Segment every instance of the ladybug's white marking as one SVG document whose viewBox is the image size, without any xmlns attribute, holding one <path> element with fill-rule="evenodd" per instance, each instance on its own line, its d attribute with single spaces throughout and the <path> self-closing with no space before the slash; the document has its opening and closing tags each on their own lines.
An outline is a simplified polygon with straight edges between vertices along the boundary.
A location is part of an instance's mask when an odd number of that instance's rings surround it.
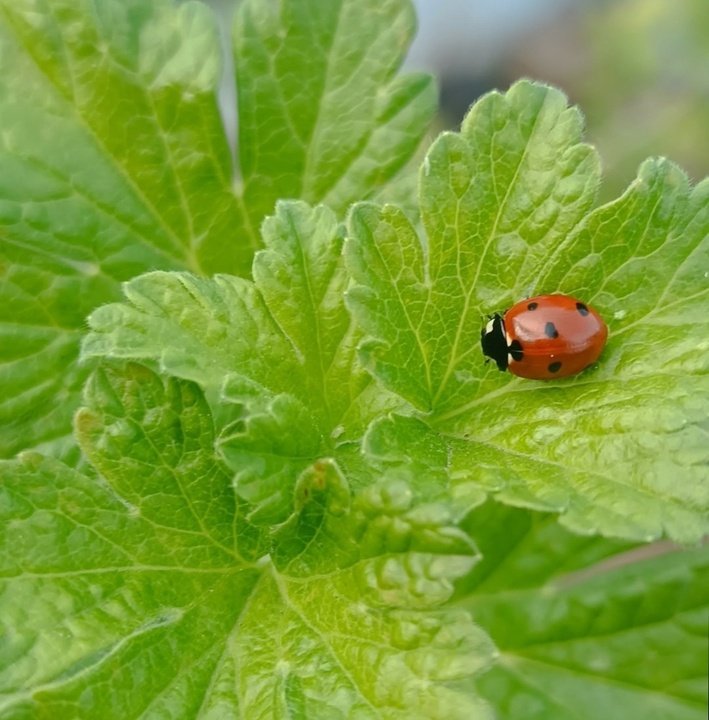
<svg viewBox="0 0 709 720">
<path fill-rule="evenodd" d="M 508 364 L 510 364 L 514 361 L 515 361 L 512 355 L 510 354 L 508 354 Z"/>
<path fill-rule="evenodd" d="M 507 332 L 506 331 L 505 336 L 506 342 L 508 346 L 511 345 L 512 341 L 512 339 L 509 333 Z"/>
<path fill-rule="evenodd" d="M 493 330 L 494 320 L 490 320 L 487 324 L 485 330 L 486 334 L 490 334 Z"/>
</svg>

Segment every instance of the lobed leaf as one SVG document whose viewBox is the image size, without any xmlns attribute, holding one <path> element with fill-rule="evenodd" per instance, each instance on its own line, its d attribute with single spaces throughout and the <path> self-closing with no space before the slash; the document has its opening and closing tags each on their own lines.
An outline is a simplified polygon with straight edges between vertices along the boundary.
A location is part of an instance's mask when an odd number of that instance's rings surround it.
<svg viewBox="0 0 709 720">
<path fill-rule="evenodd" d="M 435 91 L 430 77 L 420 74 L 396 75 L 416 27 L 412 3 L 400 0 L 338 0 L 325 4 L 316 0 L 292 0 L 278 5 L 251 0 L 240 5 L 235 18 L 234 48 L 239 110 L 239 147 L 244 204 L 255 234 L 264 215 L 272 211 L 274 199 L 299 197 L 312 204 L 323 202 L 342 214 L 352 202 L 369 196 L 400 168 L 417 148 L 423 131 L 435 112 Z"/>
<path fill-rule="evenodd" d="M 557 91 L 522 80 L 503 97 L 493 92 L 471 110 L 460 135 L 448 134 L 437 140 L 423 164 L 419 193 L 426 238 L 424 243 L 401 212 L 393 206 L 358 205 L 353 209 L 345 252 L 354 287 L 348 291 L 348 305 L 365 333 L 359 355 L 374 377 L 416 407 L 420 419 L 400 417 L 378 420 L 369 432 L 369 447 L 383 463 L 428 465 L 433 495 L 447 488 L 467 508 L 492 491 L 509 504 L 562 512 L 561 522 L 578 531 L 650 540 L 663 534 L 683 542 L 695 542 L 709 530 L 709 454 L 705 420 L 709 397 L 705 346 L 709 227 L 706 181 L 692 190 L 682 172 L 665 160 L 648 161 L 624 196 L 587 214 L 598 181 L 595 155 L 579 141 L 579 118 Z M 479 348 L 480 315 L 533 292 L 565 292 L 592 303 L 608 321 L 611 336 L 598 367 L 570 380 L 535 383 L 484 366 Z"/>
<path fill-rule="evenodd" d="M 213 24 L 206 6 L 192 2 L 177 8 L 164 0 L 153 3 L 107 1 L 94 11 L 92 3 L 55 0 L 40 9 L 33 1 L 0 3 L 0 161 L 4 169 L 0 187 L 0 342 L 3 364 L 0 389 L 2 419 L 12 430 L 3 434 L 0 454 L 5 456 L 44 441 L 52 443 L 68 433 L 86 371 L 75 366 L 85 316 L 98 304 L 118 298 L 118 282 L 151 268 L 199 268 L 195 254 L 201 238 L 211 233 L 222 234 L 237 212 L 235 199 L 229 187 L 229 157 L 213 92 L 220 66 Z"/>
<path fill-rule="evenodd" d="M 208 393 L 220 421 L 219 449 L 234 472 L 238 492 L 254 506 L 252 520 L 268 524 L 285 520 L 292 511 L 292 494 L 298 475 L 320 457 L 330 456 L 339 445 L 359 439 L 372 416 L 401 402 L 377 387 L 356 360 L 356 348 L 359 335 L 345 309 L 343 295 L 346 280 L 341 253 L 342 231 L 332 212 L 321 206 L 313 209 L 300 202 L 280 202 L 275 215 L 264 223 L 265 248 L 257 253 L 254 263 L 254 281 L 221 275 L 209 280 L 182 273 L 149 273 L 124 285 L 127 303 L 102 306 L 88 319 L 92 330 L 83 343 L 83 355 L 156 362 L 163 372 L 199 383 Z"/>
<path fill-rule="evenodd" d="M 478 351 L 481 314 L 539 290 L 530 284 L 530 273 L 547 262 L 563 238 L 579 223 L 592 204 L 598 182 L 598 160 L 592 148 L 581 143 L 581 115 L 575 108 L 568 108 L 563 94 L 551 88 L 524 81 L 516 84 L 504 95 L 493 91 L 472 107 L 459 134 L 444 133 L 433 143 L 422 165 L 418 198 L 427 239 L 423 243 L 405 216 L 394 206 L 357 205 L 352 212 L 346 253 L 349 269 L 356 283 L 349 295 L 350 307 L 369 337 L 362 350 L 369 368 L 389 386 L 424 412 L 442 414 L 458 407 L 475 394 L 481 375 Z"/>
<path fill-rule="evenodd" d="M 326 199 L 338 210 L 378 189 L 410 158 L 436 106 L 430 78 L 396 75 L 413 30 L 413 16 L 407 0 L 379 3 L 344 0 L 326 5 L 308 0 L 288 0 L 277 7 L 255 1 L 240 4 L 233 45 L 238 67 L 241 184 L 234 188 L 236 169 L 218 110 L 216 89 L 222 65 L 212 12 L 201 2 L 105 0 L 98 4 L 85 0 L 3 0 L 0 4 L 0 340 L 0 420 L 10 429 L 0 437 L 0 457 L 37 445 L 60 454 L 71 448 L 70 420 L 89 369 L 75 364 L 86 316 L 96 307 L 120 298 L 120 283 L 150 270 L 248 275 L 255 250 L 261 246 L 258 226 L 280 197 L 304 197 L 315 202 Z M 351 43 L 365 31 L 369 43 Z M 342 102 L 353 92 L 360 102 Z"/>
<path fill-rule="evenodd" d="M 54 460 L 31 454 L 0 463 L 0 688 L 0 715 L 10 717 L 122 718 L 161 715 L 175 718 L 262 717 L 298 712 L 305 717 L 357 715 L 366 718 L 489 718 L 489 707 L 470 691 L 469 679 L 491 662 L 491 643 L 463 611 L 437 609 L 451 594 L 454 580 L 475 563 L 475 548 L 442 511 L 422 513 L 405 484 L 385 484 L 361 494 L 353 492 L 333 461 L 321 460 L 299 481 L 291 520 L 269 539 L 248 523 L 244 504 L 235 500 L 226 470 L 214 451 L 212 424 L 207 404 L 196 385 L 184 380 L 164 380 L 142 366 L 106 366 L 93 375 L 76 422 L 80 442 L 100 474 L 88 477 Z"/>
<path fill-rule="evenodd" d="M 224 699 L 206 690 L 213 676 L 220 674 L 228 640 L 261 573 L 239 553 L 248 549 L 250 532 L 244 532 L 228 477 L 215 458 L 210 443 L 209 416 L 203 412 L 204 402 L 194 384 L 161 380 L 142 368 L 130 367 L 123 371 L 107 371 L 95 377 L 86 395 L 91 406 L 78 414 L 78 431 L 85 448 L 102 472 L 99 477 L 84 475 L 56 461 L 27 453 L 17 460 L 0 462 L 2 523 L 0 585 L 1 626 L 0 675 L 0 715 L 7 717 L 135 717 L 154 714 L 193 718 Z M 232 696 L 226 705 L 238 707 Z"/>
<path fill-rule="evenodd" d="M 258 543 L 258 537 L 242 519 L 247 509 L 236 502 L 232 492 L 230 475 L 215 453 L 215 434 L 209 407 L 196 384 L 161 378 L 141 365 L 128 364 L 121 367 L 101 367 L 93 373 L 85 389 L 85 401 L 88 406 L 80 409 L 75 418 L 76 438 L 93 467 L 106 479 L 130 512 L 146 521 L 174 531 L 203 536 L 232 559 L 253 560 L 264 550 Z"/>
</svg>

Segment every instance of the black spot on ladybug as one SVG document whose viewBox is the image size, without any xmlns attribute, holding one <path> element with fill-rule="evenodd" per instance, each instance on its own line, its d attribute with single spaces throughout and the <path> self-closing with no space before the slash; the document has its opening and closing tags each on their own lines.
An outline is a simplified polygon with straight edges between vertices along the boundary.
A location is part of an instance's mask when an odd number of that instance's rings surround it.
<svg viewBox="0 0 709 720">
<path fill-rule="evenodd" d="M 515 361 L 519 361 L 523 359 L 524 355 L 521 343 L 516 339 L 509 344 L 508 350 L 509 353 Z"/>
<path fill-rule="evenodd" d="M 555 373 L 559 371 L 562 365 L 563 364 L 559 361 L 554 361 L 556 362 L 553 362 L 548 365 L 548 369 L 550 373 Z"/>
<path fill-rule="evenodd" d="M 587 306 L 583 303 L 577 302 L 576 307 L 579 313 L 583 316 L 587 316 L 589 313 Z"/>
<path fill-rule="evenodd" d="M 536 302 L 532 302 L 527 305 L 527 309 L 531 311 L 533 311 L 537 309 L 538 305 L 538 303 Z"/>
<path fill-rule="evenodd" d="M 544 331 L 546 336 L 550 338 L 557 338 L 559 335 L 558 331 L 557 331 L 553 322 L 547 322 L 545 325 L 545 329 Z"/>
</svg>

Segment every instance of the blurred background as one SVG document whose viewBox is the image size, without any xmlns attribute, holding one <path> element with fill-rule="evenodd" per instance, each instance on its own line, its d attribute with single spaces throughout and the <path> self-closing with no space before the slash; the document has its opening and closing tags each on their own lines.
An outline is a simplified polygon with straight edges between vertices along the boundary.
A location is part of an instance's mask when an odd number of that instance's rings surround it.
<svg viewBox="0 0 709 720">
<path fill-rule="evenodd" d="M 493 88 L 503 89 L 522 76 L 553 83 L 586 113 L 587 139 L 599 148 L 604 165 L 603 199 L 615 196 L 632 180 L 641 161 L 651 155 L 664 155 L 681 165 L 695 182 L 709 174 L 709 0 L 414 0 L 419 18 L 419 32 L 408 58 L 408 66 L 433 72 L 439 80 L 441 103 L 440 128 L 456 128 L 473 99 Z"/>
<path fill-rule="evenodd" d="M 494 88 L 503 90 L 522 76 L 558 85 L 584 111 L 587 123 L 587 139 L 598 147 L 605 167 L 601 199 L 613 198 L 632 180 L 641 161 L 651 155 L 664 155 L 681 165 L 695 182 L 709 174 L 709 0 L 414 0 L 420 29 L 407 59 L 407 68 L 430 71 L 437 77 L 441 95 L 440 114 L 434 130 L 457 128 L 468 107 L 483 93 Z M 226 46 L 234 0 L 206 0 L 223 18 L 220 24 Z M 223 106 L 229 110 L 234 108 L 233 85 L 227 81 L 222 90 Z"/>
</svg>

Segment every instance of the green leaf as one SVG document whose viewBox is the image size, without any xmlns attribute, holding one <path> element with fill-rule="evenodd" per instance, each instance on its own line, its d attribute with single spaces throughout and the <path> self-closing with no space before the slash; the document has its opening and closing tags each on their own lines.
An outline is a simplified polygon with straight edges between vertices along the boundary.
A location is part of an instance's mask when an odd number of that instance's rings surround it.
<svg viewBox="0 0 709 720">
<path fill-rule="evenodd" d="M 198 382 L 209 394 L 216 412 L 225 418 L 218 445 L 230 467 L 235 471 L 238 490 L 255 508 L 252 520 L 268 524 L 285 520 L 292 511 L 292 491 L 299 474 L 320 457 L 331 455 L 337 447 L 360 438 L 373 416 L 402 403 L 392 395 L 381 391 L 357 362 L 356 347 L 360 336 L 344 307 L 345 276 L 341 253 L 343 233 L 332 212 L 322 206 L 312 209 L 301 202 L 279 202 L 274 216 L 263 223 L 264 249 L 256 253 L 253 281 L 222 275 L 209 280 L 182 273 L 149 273 L 123 285 L 128 303 L 103 306 L 90 315 L 91 331 L 83 345 L 84 355 L 155 362 L 169 374 Z"/>
<path fill-rule="evenodd" d="M 252 522 L 269 525 L 284 521 L 292 511 L 293 490 L 299 476 L 320 456 L 328 453 L 329 449 L 321 432 L 308 408 L 292 395 L 285 393 L 274 395 L 263 389 L 263 395 L 250 397 L 244 394 L 241 379 L 236 384 L 233 377 L 227 381 L 225 396 L 239 404 L 238 417 L 224 427 L 217 440 L 217 446 L 226 463 L 234 472 L 234 486 L 238 494 L 254 507 L 249 517 Z"/>
<path fill-rule="evenodd" d="M 555 89 L 520 81 L 506 94 L 492 93 L 479 100 L 465 119 L 461 134 L 444 133 L 434 142 L 423 163 L 418 194 L 427 241 L 422 243 L 404 214 L 393 206 L 357 205 L 352 213 L 346 252 L 349 270 L 357 283 L 348 295 L 351 309 L 370 337 L 362 349 L 366 363 L 384 383 L 423 411 L 441 413 L 458 407 L 476 391 L 481 374 L 478 351 L 481 313 L 498 308 L 534 290 L 531 274 L 553 254 L 557 246 L 590 208 L 598 182 L 598 161 L 592 148 L 581 143 L 581 120 L 579 111 L 567 107 L 565 97 Z"/>
<path fill-rule="evenodd" d="M 123 290 L 130 304 L 103 306 L 90 316 L 92 331 L 84 344 L 84 355 L 158 362 L 161 369 L 169 374 L 198 382 L 215 400 L 214 404 L 231 404 L 233 410 L 218 410 L 226 425 L 220 429 L 220 448 L 226 461 L 236 473 L 237 492 L 255 506 L 252 520 L 268 524 L 284 520 L 291 512 L 292 489 L 298 473 L 325 451 L 323 431 L 312 414 L 319 398 L 305 406 L 301 398 L 307 398 L 305 373 L 301 360 L 289 338 L 274 319 L 262 296 L 250 281 L 230 276 L 218 276 L 209 280 L 185 274 L 150 273 L 127 283 Z"/>
<path fill-rule="evenodd" d="M 412 9 L 406 0 L 379 3 L 348 0 L 326 5 L 308 0 L 287 0 L 276 9 L 256 1 L 241 4 L 234 40 L 238 66 L 241 183 L 234 188 L 236 169 L 217 107 L 216 89 L 222 61 L 212 12 L 201 2 L 122 0 L 49 0 L 39 5 L 31 0 L 0 1 L 0 318 L 0 421 L 11 429 L 0 437 L 0 456 L 9 456 L 24 448 L 41 446 L 54 453 L 71 446 L 70 423 L 87 370 L 75 364 L 85 318 L 96 306 L 119 299 L 119 283 L 148 270 L 188 270 L 196 274 L 249 273 L 262 219 L 280 196 L 327 200 L 340 212 L 353 200 L 375 193 L 411 156 L 435 107 L 430 79 L 395 74 L 413 31 Z"/>
<path fill-rule="evenodd" d="M 706 419 L 709 396 L 706 275 L 709 246 L 709 183 L 692 189 L 678 168 L 663 160 L 649 160 L 623 197 L 589 212 L 598 181 L 596 156 L 579 141 L 580 119 L 558 91 L 525 81 L 516 84 L 506 95 L 490 94 L 473 107 L 460 134 L 444 134 L 432 147 L 422 166 L 419 195 L 426 235 L 424 243 L 397 207 L 362 204 L 353 209 L 345 254 L 355 284 L 348 292 L 348 305 L 365 333 L 360 349 L 362 360 L 375 377 L 418 409 L 418 418 L 379 419 L 368 435 L 369 449 L 385 464 L 421 463 L 431 475 L 430 493 L 451 492 L 465 509 L 491 492 L 509 504 L 562 512 L 562 522 L 577 531 L 643 539 L 667 535 L 682 542 L 695 542 L 709 531 L 709 448 Z M 483 316 L 536 292 L 566 292 L 592 303 L 607 320 L 611 336 L 598 367 L 573 379 L 548 382 L 522 380 L 483 364 L 478 339 Z"/>
<path fill-rule="evenodd" d="M 492 717 L 488 705 L 462 689 L 490 658 L 490 647 L 466 616 L 457 612 L 415 614 L 393 608 L 369 607 L 358 599 L 359 594 L 347 590 L 348 579 L 328 578 L 316 583 L 292 582 L 265 576 L 250 599 L 259 612 L 249 613 L 239 625 L 241 641 L 236 655 L 242 675 L 238 685 L 244 718 L 254 717 L 254 713 L 272 713 L 274 717 L 348 717 L 429 720 L 485 720 Z M 271 621 L 263 623 L 264 614 Z"/>
<path fill-rule="evenodd" d="M 87 387 L 86 405 L 77 416 L 77 436 L 101 476 L 88 477 L 54 460 L 27 453 L 17 460 L 0 462 L 0 684 L 2 717 L 119 718 L 161 715 L 177 718 L 259 717 L 466 718 L 489 718 L 487 706 L 470 691 L 470 678 L 491 662 L 492 646 L 465 611 L 436 609 L 451 595 L 453 581 L 472 566 L 477 557 L 474 547 L 442 511 L 422 513 L 402 482 L 353 494 L 333 461 L 320 461 L 299 482 L 295 515 L 269 543 L 249 525 L 231 490 L 228 472 L 213 452 L 213 427 L 204 398 L 193 382 L 161 378 L 139 365 L 97 370 Z"/>
<path fill-rule="evenodd" d="M 223 399 L 239 402 L 287 393 L 305 405 L 322 431 L 338 430 L 337 440 L 345 428 L 356 437 L 366 426 L 371 407 L 385 404 L 379 389 L 371 389 L 372 380 L 358 365 L 355 352 L 359 336 L 343 304 L 345 277 L 341 259 L 342 231 L 331 211 L 322 206 L 313 209 L 300 202 L 279 202 L 274 216 L 264 223 L 265 249 L 257 253 L 254 264 L 254 282 L 221 274 L 209 280 L 182 273 L 149 273 L 123 285 L 127 303 L 99 307 L 88 319 L 92 331 L 84 341 L 83 353 L 86 358 L 97 356 L 157 361 L 163 371 L 198 382 L 206 388 L 220 391 Z"/>
<path fill-rule="evenodd" d="M 370 383 L 369 376 L 356 365 L 355 351 L 359 337 L 343 304 L 343 294 L 348 281 L 341 258 L 344 229 L 338 225 L 332 212 L 322 206 L 312 209 L 303 203 L 278 203 L 275 215 L 264 222 L 262 230 L 265 249 L 256 255 L 253 268 L 254 281 L 276 323 L 287 336 L 302 370 L 302 387 L 298 388 L 292 378 L 284 378 L 284 386 L 292 388 L 312 408 L 322 403 L 322 409 L 317 412 L 323 426 L 332 429 L 344 420 L 353 403 Z"/>
<path fill-rule="evenodd" d="M 74 365 L 85 318 L 94 306 L 118 297 L 118 282 L 150 268 L 199 267 L 195 254 L 201 238 L 212 233 L 223 234 L 235 213 L 236 201 L 229 187 L 229 156 L 213 94 L 219 68 L 213 22 L 206 7 L 193 2 L 176 9 L 168 2 L 102 2 L 97 9 L 91 3 L 54 0 L 38 11 L 35 2 L 0 2 L 0 161 L 4 171 L 0 186 L 0 323 L 2 420 L 13 428 L 2 436 L 1 455 L 67 435 L 85 372 Z"/>
<path fill-rule="evenodd" d="M 492 636 L 501 652 L 499 663 L 476 683 L 479 689 L 491 701 L 500 720 L 630 718 L 698 720 L 705 716 L 707 703 L 706 620 L 709 607 L 709 548 L 680 551 L 668 543 L 632 549 L 619 543 L 570 535 L 548 516 L 487 504 L 471 515 L 465 525 L 478 538 L 484 559 L 465 580 L 461 603 Z"/>
<path fill-rule="evenodd" d="M 255 230 L 264 215 L 272 211 L 274 198 L 299 197 L 311 203 L 323 202 L 342 214 L 352 202 L 370 196 L 409 159 L 420 142 L 422 133 L 435 111 L 435 91 L 430 77 L 420 74 L 396 75 L 415 30 L 414 8 L 408 0 L 337 0 L 325 4 L 319 0 L 293 0 L 277 4 L 247 0 L 237 10 L 235 25 L 235 59 L 239 112 L 239 143 L 245 207 Z"/>
<path fill-rule="evenodd" d="M 75 419 L 77 441 L 95 469 L 110 482 L 112 488 L 142 520 L 191 534 L 204 535 L 215 547 L 219 547 L 232 558 L 252 560 L 263 552 L 256 536 L 241 518 L 246 509 L 235 503 L 228 469 L 219 462 L 214 449 L 215 434 L 209 407 L 196 384 L 163 379 L 142 366 L 128 363 L 124 368 L 103 367 L 95 371 L 86 386 L 85 393 L 89 406 L 80 409 Z M 240 543 L 248 543 L 245 550 L 240 549 Z"/>
<path fill-rule="evenodd" d="M 86 396 L 91 406 L 81 411 L 77 420 L 82 445 L 101 471 L 101 478 L 87 477 L 55 461 L 26 453 L 19 460 L 1 462 L 2 564 L 0 682 L 3 688 L 0 715 L 11 717 L 133 717 L 155 713 L 194 717 L 204 699 L 206 710 L 220 699 L 215 695 L 205 699 L 204 690 L 222 666 L 231 633 L 261 573 L 239 553 L 249 534 L 242 533 L 228 476 L 214 459 L 209 422 L 199 390 L 193 384 L 159 380 L 144 369 L 132 367 L 123 372 L 104 372 L 95 377 Z"/>
<path fill-rule="evenodd" d="M 83 343 L 84 358 L 100 356 L 156 361 L 162 371 L 197 382 L 210 389 L 219 389 L 229 373 L 237 372 L 275 391 L 290 389 L 289 378 L 297 388 L 304 382 L 292 347 L 273 319 L 252 282 L 235 276 L 220 275 L 207 279 L 184 273 L 152 272 L 123 284 L 123 292 L 129 303 L 102 306 L 90 315 L 89 324 L 93 331 Z"/>
<path fill-rule="evenodd" d="M 357 710 L 367 717 L 382 717 L 459 718 L 488 718 L 490 710 L 470 693 L 470 679 L 488 666 L 493 656 L 492 644 L 466 617 L 455 610 L 431 610 L 451 596 L 453 580 L 468 570 L 477 559 L 477 552 L 466 535 L 453 526 L 451 517 L 442 506 L 421 508 L 406 483 L 385 480 L 353 495 L 335 462 L 320 460 L 301 476 L 296 491 L 296 512 L 291 520 L 279 529 L 272 559 L 278 570 L 277 586 L 288 599 L 287 616 L 299 625 L 300 636 L 306 639 L 314 632 L 327 640 L 343 666 L 334 673 L 339 700 L 322 699 L 311 711 L 316 718 L 337 708 L 345 718 Z M 361 688 L 374 687 L 374 695 L 352 705 L 348 686 L 353 683 Z M 272 635 L 259 626 L 255 642 L 272 647 Z M 270 602 L 274 591 L 269 587 L 263 602 Z M 256 678 L 262 674 L 258 667 L 253 667 Z"/>
</svg>

